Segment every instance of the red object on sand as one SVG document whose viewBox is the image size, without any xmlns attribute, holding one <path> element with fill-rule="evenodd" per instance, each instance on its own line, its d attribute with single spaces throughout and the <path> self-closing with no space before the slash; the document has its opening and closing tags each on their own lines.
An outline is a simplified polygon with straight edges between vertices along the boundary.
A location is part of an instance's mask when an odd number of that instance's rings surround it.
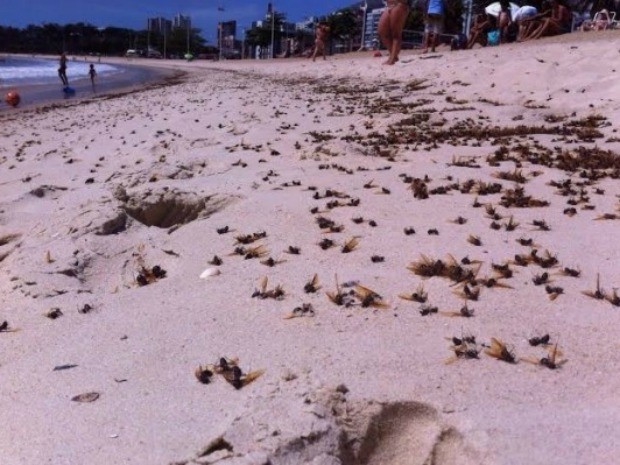
<svg viewBox="0 0 620 465">
<path fill-rule="evenodd" d="M 16 91 L 8 91 L 5 97 L 5 100 L 7 104 L 13 107 L 17 107 L 19 104 L 21 100 L 21 98 L 18 92 Z"/>
<path fill-rule="evenodd" d="M 375 54 L 374 52 L 373 57 L 382 57 L 382 53 L 379 51 L 375 51 Z"/>
</svg>

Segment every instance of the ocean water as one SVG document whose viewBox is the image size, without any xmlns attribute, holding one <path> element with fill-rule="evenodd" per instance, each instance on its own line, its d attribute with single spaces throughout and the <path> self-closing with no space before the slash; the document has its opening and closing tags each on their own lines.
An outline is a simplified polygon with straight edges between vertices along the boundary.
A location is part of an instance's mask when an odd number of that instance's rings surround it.
<svg viewBox="0 0 620 465">
<path fill-rule="evenodd" d="M 58 71 L 59 64 L 58 59 L 7 57 L 0 56 L 0 86 L 6 87 L 6 86 L 47 84 L 59 82 Z M 69 57 L 67 64 L 67 74 L 69 81 L 88 78 L 89 62 L 78 59 L 74 61 Z M 125 72 L 125 68 L 103 63 L 94 63 L 97 74 L 100 78 L 116 76 Z"/>
</svg>

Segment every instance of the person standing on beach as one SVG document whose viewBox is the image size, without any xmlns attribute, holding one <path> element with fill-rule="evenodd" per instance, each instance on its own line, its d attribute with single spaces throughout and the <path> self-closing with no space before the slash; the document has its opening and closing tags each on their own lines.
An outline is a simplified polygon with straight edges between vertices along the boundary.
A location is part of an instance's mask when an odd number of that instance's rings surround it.
<svg viewBox="0 0 620 465">
<path fill-rule="evenodd" d="M 58 74 L 64 86 L 68 86 L 68 79 L 66 74 L 67 64 L 67 58 L 65 53 L 63 52 L 60 57 L 59 63 Z"/>
<path fill-rule="evenodd" d="M 323 56 L 324 60 L 326 60 L 326 42 L 328 37 L 329 31 L 329 26 L 325 23 L 321 22 L 316 26 L 315 33 L 315 44 L 314 51 L 312 57 L 313 62 L 316 60 L 316 57 L 320 52 Z"/>
<path fill-rule="evenodd" d="M 439 36 L 443 33 L 444 11 L 444 5 L 443 0 L 429 0 L 425 22 L 425 27 L 423 43 L 423 53 L 427 53 L 430 46 L 432 52 L 434 52 L 439 41 Z"/>
<path fill-rule="evenodd" d="M 95 69 L 94 64 L 90 64 L 88 73 L 91 81 L 93 93 L 95 90 L 95 78 L 97 74 Z"/>
<path fill-rule="evenodd" d="M 388 60 L 383 64 L 388 65 L 394 65 L 399 59 L 399 55 L 402 45 L 402 34 L 409 12 L 409 5 L 408 0 L 387 0 L 387 6 L 379 19 L 378 28 L 378 33 L 382 42 L 389 52 Z"/>
</svg>

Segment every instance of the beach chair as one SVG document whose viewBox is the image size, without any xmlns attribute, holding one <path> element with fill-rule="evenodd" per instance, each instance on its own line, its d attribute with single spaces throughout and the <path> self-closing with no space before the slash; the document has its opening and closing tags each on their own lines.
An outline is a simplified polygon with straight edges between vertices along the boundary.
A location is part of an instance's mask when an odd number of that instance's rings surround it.
<svg viewBox="0 0 620 465">
<path fill-rule="evenodd" d="M 592 30 L 596 29 L 600 30 L 611 29 L 617 26 L 617 21 L 615 20 L 616 12 L 604 10 L 599 10 L 601 11 L 596 12 L 592 20 L 587 20 L 582 23 L 581 29 L 584 31 Z"/>
</svg>

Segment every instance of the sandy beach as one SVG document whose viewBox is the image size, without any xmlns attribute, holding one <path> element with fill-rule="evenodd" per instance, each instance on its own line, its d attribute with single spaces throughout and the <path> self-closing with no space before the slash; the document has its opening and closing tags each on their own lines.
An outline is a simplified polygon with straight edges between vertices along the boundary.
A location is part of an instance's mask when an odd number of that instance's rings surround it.
<svg viewBox="0 0 620 465">
<path fill-rule="evenodd" d="M 393 68 L 367 53 L 344 55 L 313 63 L 309 60 L 154 63 L 187 73 L 183 81 L 134 92 L 0 113 L 0 464 L 135 464 L 318 465 L 614 464 L 620 454 L 620 363 L 615 359 L 620 321 L 619 229 L 620 225 L 620 32 L 586 32 L 524 44 L 426 55 L 406 51 Z"/>
</svg>

